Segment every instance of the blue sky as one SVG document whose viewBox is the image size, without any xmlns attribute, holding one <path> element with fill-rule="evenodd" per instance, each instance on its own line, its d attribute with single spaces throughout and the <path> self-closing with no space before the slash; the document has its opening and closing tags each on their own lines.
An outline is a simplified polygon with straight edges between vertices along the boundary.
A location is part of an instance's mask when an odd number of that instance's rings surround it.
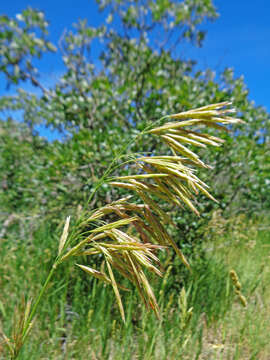
<svg viewBox="0 0 270 360">
<path fill-rule="evenodd" d="M 270 113 L 270 0 L 213 0 L 221 16 L 214 22 L 205 23 L 203 28 L 207 30 L 207 35 L 202 48 L 195 48 L 191 46 L 185 46 L 182 50 L 187 58 L 191 58 L 198 61 L 198 68 L 203 69 L 209 67 L 218 72 L 222 71 L 225 67 L 233 67 L 237 76 L 243 75 L 250 92 L 250 99 L 254 100 L 256 105 L 263 105 Z M 8 1 L 1 1 L 0 8 L 0 13 L 14 16 L 28 6 L 44 11 L 50 23 L 49 31 L 52 42 L 56 44 L 64 28 L 68 29 L 80 18 L 87 18 L 90 25 L 97 25 L 104 20 L 104 15 L 99 14 L 94 0 L 68 0 L 64 1 L 50 0 L 12 0 Z M 48 83 L 53 83 L 62 71 L 61 62 L 55 62 L 55 57 L 41 62 L 40 70 L 45 74 Z M 42 129 L 42 134 L 52 140 L 56 136 Z"/>
</svg>

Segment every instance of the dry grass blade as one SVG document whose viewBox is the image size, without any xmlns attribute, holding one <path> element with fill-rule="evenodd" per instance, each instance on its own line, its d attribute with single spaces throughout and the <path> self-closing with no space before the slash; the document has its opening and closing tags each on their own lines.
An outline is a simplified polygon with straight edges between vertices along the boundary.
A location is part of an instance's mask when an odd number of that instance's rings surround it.
<svg viewBox="0 0 270 360">
<path fill-rule="evenodd" d="M 217 203 L 218 203 L 218 200 L 213 197 L 204 187 L 197 183 L 196 182 L 195 187 L 196 187 L 205 195 L 212 200 Z"/>
<path fill-rule="evenodd" d="M 191 200 L 190 201 L 191 195 L 189 195 L 188 189 L 182 186 L 172 179 L 171 179 L 169 183 L 171 187 L 174 191 L 187 206 L 198 216 L 199 216 L 199 212 L 193 204 Z"/>
<path fill-rule="evenodd" d="M 158 248 L 157 247 L 157 246 L 153 244 L 149 244 L 133 243 L 118 244 L 108 243 L 100 243 L 101 246 L 112 250 L 123 251 L 134 251 L 132 250 L 141 251 L 146 251 L 147 248 L 152 249 Z"/>
<path fill-rule="evenodd" d="M 192 131 L 188 131 L 181 129 L 182 130 L 178 130 L 172 129 L 168 131 L 168 135 L 169 134 L 172 136 L 178 135 L 179 136 L 184 136 L 190 139 L 192 139 L 198 141 L 199 143 L 203 143 L 207 145 L 216 146 L 221 146 L 224 142 L 224 140 L 214 136 L 197 132 Z"/>
<path fill-rule="evenodd" d="M 150 206 L 163 220 L 165 224 L 170 224 L 174 225 L 174 224 L 171 219 L 167 214 L 166 212 L 162 210 L 162 209 L 158 204 L 157 202 L 153 201 L 151 197 L 147 195 L 147 193 L 139 191 L 138 194 L 144 203 Z"/>
<path fill-rule="evenodd" d="M 120 180 L 142 179 L 146 179 L 158 177 L 166 177 L 169 175 L 162 173 L 153 173 L 151 174 L 134 175 L 126 176 L 120 176 L 115 179 Z"/>
<path fill-rule="evenodd" d="M 189 136 L 185 136 L 174 134 L 173 132 L 169 132 L 170 137 L 181 142 L 190 144 L 192 145 L 201 147 L 206 148 L 206 145 L 197 141 L 193 139 Z"/>
<path fill-rule="evenodd" d="M 219 109 L 223 108 L 227 106 L 231 106 L 232 104 L 232 102 L 228 101 L 224 101 L 219 103 L 211 104 L 204 106 L 201 107 L 196 109 L 191 109 L 190 112 L 192 112 L 204 110 L 208 110 Z M 232 109 L 229 109 L 230 112 L 234 112 L 236 110 Z"/>
<path fill-rule="evenodd" d="M 101 254 L 104 256 L 109 275 L 108 277 L 103 270 L 99 271 L 88 266 L 76 264 L 85 272 L 103 281 L 111 284 L 114 290 L 122 318 L 125 319 L 124 311 L 119 291 L 120 288 L 126 289 L 116 282 L 112 268 L 113 267 L 117 270 L 126 278 L 133 282 L 138 289 L 143 300 L 151 307 L 155 307 L 155 303 L 153 295 L 146 284 L 141 283 L 145 281 L 142 268 L 143 267 L 155 273 L 156 275 L 161 276 L 161 271 L 153 263 L 159 264 L 159 260 L 153 252 L 165 247 L 151 243 L 142 243 L 139 238 L 117 228 L 126 225 L 135 227 L 142 222 L 142 218 L 138 217 L 129 217 L 123 210 L 128 211 L 132 211 L 136 210 L 140 215 L 144 215 L 145 206 L 122 202 L 117 204 L 109 209 L 116 213 L 122 210 L 121 215 L 128 217 L 121 220 L 115 221 L 94 229 L 95 233 L 90 242 L 84 242 L 84 246 L 90 246 L 90 248 L 78 251 L 78 247 L 73 255 L 88 255 Z M 100 216 L 103 211 L 106 215 L 109 206 L 105 206 L 100 213 L 96 212 L 94 216 Z M 107 237 L 111 241 L 106 241 Z M 148 229 L 149 233 L 153 232 Z"/>
<path fill-rule="evenodd" d="M 107 283 L 111 284 L 111 280 L 109 279 L 105 273 L 101 272 L 87 266 L 82 265 L 78 264 L 76 264 L 77 266 L 90 275 L 94 277 Z"/>
<path fill-rule="evenodd" d="M 61 262 L 66 260 L 70 257 L 76 255 L 81 252 L 81 249 L 88 243 L 92 241 L 98 240 L 106 236 L 106 234 L 102 233 L 94 236 L 93 234 L 85 238 L 76 245 L 70 249 L 67 253 L 62 256 L 60 260 Z"/>
<path fill-rule="evenodd" d="M 164 233 L 164 229 L 158 220 L 151 211 L 149 207 L 147 207 L 145 211 L 145 217 L 148 222 L 150 226 L 152 231 L 153 237 L 161 246 L 165 246 L 167 245 L 167 241 L 166 236 Z"/>
<path fill-rule="evenodd" d="M 194 179 L 194 174 L 193 176 L 194 169 L 188 167 L 184 165 L 179 161 L 168 161 L 165 156 L 164 158 L 160 157 L 157 160 L 156 156 L 151 158 L 140 158 L 140 160 L 150 165 L 159 171 L 163 171 L 165 173 L 169 175 L 173 175 L 177 176 L 183 180 L 186 181 L 193 181 Z M 153 169 L 148 166 L 140 166 L 147 172 L 153 172 Z M 159 178 L 154 178 L 154 182 L 159 182 Z"/>
<path fill-rule="evenodd" d="M 150 306 L 155 313 L 158 319 L 160 319 L 160 312 L 155 296 L 149 283 L 145 275 L 141 269 L 139 269 L 139 275 L 142 284 L 148 297 L 148 301 Z"/>
<path fill-rule="evenodd" d="M 115 280 L 111 266 L 108 260 L 106 258 L 106 264 L 108 269 L 109 275 L 111 279 L 113 289 L 116 297 L 120 312 L 122 319 L 125 323 L 125 315 L 123 306 L 120 295 L 117 284 Z"/>
<path fill-rule="evenodd" d="M 154 260 L 155 262 L 159 263 L 158 258 L 151 252 L 154 250 L 159 250 L 163 248 L 162 246 L 154 244 L 146 244 L 138 243 L 139 239 L 135 239 L 130 236 L 122 231 L 115 228 L 112 232 L 108 232 L 108 235 L 113 239 L 121 244 L 98 244 L 105 247 L 113 251 L 115 250 L 122 251 L 130 251 L 131 256 L 135 257 L 138 262 L 150 271 L 154 271 L 157 275 L 161 276 L 161 272 L 154 266 L 152 264 L 150 259 Z"/>
<path fill-rule="evenodd" d="M 130 255 L 131 254 L 127 254 L 127 257 L 126 257 L 132 269 L 132 273 L 131 271 L 133 282 L 135 285 L 147 309 L 149 309 L 149 302 L 147 298 L 147 294 L 145 294 L 144 289 L 142 284 L 141 279 L 139 275 L 139 271 L 141 270 L 140 266 L 135 261 L 135 264 L 133 260 Z"/>
<path fill-rule="evenodd" d="M 190 270 L 191 270 L 189 263 L 186 258 L 182 252 L 178 247 L 172 238 L 170 236 L 169 241 L 169 242 L 175 251 L 178 256 L 186 267 Z"/>
<path fill-rule="evenodd" d="M 174 189 L 171 184 L 172 183 L 172 179 L 176 179 L 175 180 L 177 184 L 177 177 L 175 176 L 171 176 L 166 183 L 159 181 L 158 180 L 157 188 L 162 192 L 166 193 L 167 197 L 168 197 L 167 201 L 173 203 L 177 204 L 178 206 L 182 208 L 182 206 L 179 200 L 178 199 L 179 196 L 182 201 L 182 195 L 180 191 L 177 187 Z M 183 188 L 185 187 L 181 185 Z M 175 190 L 176 188 L 176 192 Z"/>
<path fill-rule="evenodd" d="M 97 220 L 98 219 L 115 211 L 117 210 L 115 209 L 121 209 L 123 206 L 132 196 L 129 196 L 122 198 L 107 205 L 102 207 L 95 211 L 94 212 L 86 221 L 86 223 Z"/>
<path fill-rule="evenodd" d="M 208 167 L 199 159 L 199 156 L 190 150 L 186 147 L 181 144 L 169 135 L 161 135 L 161 137 L 169 146 L 170 147 L 177 152 L 178 152 L 195 162 L 204 167 Z"/>
<path fill-rule="evenodd" d="M 119 220 L 102 226 L 94 229 L 89 232 L 93 233 L 97 233 L 102 232 L 106 230 L 110 230 L 116 228 L 126 225 L 127 225 L 137 220 L 137 218 L 136 216 L 128 218 Z"/>
<path fill-rule="evenodd" d="M 229 124 L 242 123 L 242 120 L 228 116 L 226 114 L 235 112 L 235 110 L 230 108 L 225 108 L 231 104 L 230 102 L 222 102 L 224 103 L 214 104 L 196 109 L 191 110 L 184 112 L 170 115 L 167 117 L 171 119 L 184 120 L 179 122 L 170 122 L 162 126 L 153 129 L 148 132 L 154 134 L 159 134 L 172 129 L 176 129 L 197 124 L 201 124 L 211 126 L 217 123 L 220 123 L 225 125 Z M 221 129 L 227 129 L 221 126 L 219 124 L 218 128 Z"/>
<path fill-rule="evenodd" d="M 218 129 L 216 130 L 222 131 L 229 132 L 229 129 L 226 127 L 214 122 L 208 121 L 204 120 L 206 121 L 201 121 L 201 124 L 211 128 Z"/>
<path fill-rule="evenodd" d="M 184 119 L 194 116 L 205 118 L 211 118 L 214 116 L 219 115 L 223 115 L 229 113 L 235 113 L 235 109 L 226 107 L 232 105 L 232 103 L 227 101 L 224 102 L 207 105 L 196 109 L 192 109 L 188 111 L 176 114 L 169 115 L 169 118 Z"/>
<path fill-rule="evenodd" d="M 131 190 L 136 191 L 136 186 L 132 185 L 134 184 L 124 183 L 119 182 L 113 181 L 109 183 L 110 185 L 115 186 L 122 188 L 128 189 Z"/>
</svg>

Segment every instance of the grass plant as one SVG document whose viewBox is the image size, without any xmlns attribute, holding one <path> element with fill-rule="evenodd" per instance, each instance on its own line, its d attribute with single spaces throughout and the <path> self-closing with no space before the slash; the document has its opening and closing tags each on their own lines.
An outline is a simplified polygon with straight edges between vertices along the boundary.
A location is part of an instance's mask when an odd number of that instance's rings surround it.
<svg viewBox="0 0 270 360">
<path fill-rule="evenodd" d="M 155 315 L 145 309 L 135 291 L 126 292 L 123 301 L 126 317 L 126 323 L 122 323 L 110 286 L 90 277 L 74 267 L 72 262 L 65 262 L 55 273 L 47 290 L 46 299 L 39 308 L 29 340 L 24 344 L 18 356 L 19 360 L 72 359 L 132 359 L 197 359 L 237 359 L 241 360 L 250 359 L 268 360 L 270 355 L 269 340 L 269 318 L 270 314 L 269 297 L 270 269 L 269 264 L 270 222 L 267 218 L 252 220 L 240 216 L 229 221 L 220 218 L 220 223 L 224 223 L 224 229 L 220 233 L 213 227 L 206 230 L 204 235 L 206 255 L 206 260 L 196 259 L 191 263 L 192 271 L 184 282 L 186 307 L 182 305 L 181 294 L 172 286 L 177 279 L 171 275 L 173 263 L 169 263 L 161 280 L 153 278 L 151 282 L 160 308 L 160 320 L 156 319 Z M 22 242 L 11 229 L 8 237 L 2 240 L 0 271 L 5 276 L 1 277 L 0 310 L 2 326 L 6 333 L 12 333 L 12 315 L 18 301 L 17 295 L 27 292 L 30 296 L 38 292 L 52 264 L 51 256 L 57 247 L 55 234 L 48 224 L 44 224 L 35 232 L 32 244 Z M 239 302 L 235 294 L 229 274 L 230 269 L 235 269 L 242 286 L 242 291 L 248 302 L 248 306 L 244 308 Z M 2 344 L 1 360 L 9 359 Z M 24 277 L 19 275 L 25 273 Z"/>
<path fill-rule="evenodd" d="M 106 287 L 96 284 L 92 293 L 108 291 L 108 286 L 112 286 L 123 322 L 122 327 L 126 329 L 127 318 L 131 324 L 131 313 L 126 312 L 120 292 L 125 291 L 132 294 L 125 296 L 128 310 L 133 296 L 129 282 L 136 288 L 145 307 L 139 327 L 143 334 L 147 334 L 147 329 L 155 319 L 144 311 L 151 309 L 160 320 L 160 324 L 146 341 L 150 346 L 147 350 L 140 343 L 136 343 L 137 350 L 150 359 L 156 350 L 154 345 L 160 337 L 164 304 L 160 305 L 149 280 L 155 281 L 153 275 L 162 276 L 163 269 L 158 256 L 158 251 L 167 251 L 170 246 L 189 270 L 190 266 L 182 251 L 177 246 L 168 229 L 172 221 L 157 199 L 161 199 L 171 207 L 184 205 L 199 216 L 199 212 L 196 206 L 196 196 L 200 192 L 211 199 L 215 200 L 208 190 L 208 186 L 196 176 L 196 167 L 211 168 L 188 145 L 203 147 L 210 146 L 220 146 L 223 140 L 203 132 L 204 127 L 227 131 L 226 125 L 242 122 L 230 116 L 234 111 L 227 102 L 200 107 L 201 108 L 163 117 L 158 122 L 149 124 L 137 137 L 157 136 L 168 148 L 170 154 L 153 155 L 133 154 L 126 160 L 123 156 L 128 144 L 109 166 L 103 177 L 98 181 L 85 208 L 75 220 L 67 217 L 58 247 L 58 252 L 41 289 L 33 302 L 28 299 L 20 303 L 20 312 L 14 323 L 13 330 L 9 329 L 10 336 L 3 334 L 3 340 L 9 351 L 11 359 L 15 359 L 19 356 L 31 328 L 41 302 L 45 294 L 54 283 L 53 279 L 61 267 L 65 268 L 65 277 L 74 279 L 76 270 L 68 264 L 75 264 L 88 275 L 104 283 Z M 180 314 L 177 320 L 180 321 L 180 339 L 170 351 L 177 356 L 187 345 L 190 338 L 183 335 L 191 317 L 192 309 L 188 307 L 188 293 L 183 289 L 178 300 Z M 128 190 L 128 195 L 97 209 L 89 209 L 89 203 L 96 191 L 105 183 Z M 131 164 L 130 169 L 137 168 L 137 173 L 126 176 L 114 176 L 114 170 L 123 164 Z M 102 343 L 102 338 L 107 339 L 107 331 L 117 332 L 115 324 L 112 320 L 112 325 L 96 336 Z M 60 295 L 64 293 L 66 282 L 56 283 L 55 291 Z M 95 267 L 77 262 L 84 262 L 93 256 L 99 259 Z M 96 307 L 103 309 L 100 313 L 103 318 L 110 309 L 99 303 Z M 63 336 L 61 336 L 64 349 L 67 337 L 65 323 Z M 102 345 L 101 356 L 105 356 L 107 347 Z M 93 316 L 88 312 L 85 322 Z M 165 338 L 169 339 L 170 335 L 164 330 Z M 166 312 L 171 312 L 166 305 Z M 123 280 L 119 282 L 120 274 Z M 62 314 L 66 310 L 61 309 Z"/>
</svg>

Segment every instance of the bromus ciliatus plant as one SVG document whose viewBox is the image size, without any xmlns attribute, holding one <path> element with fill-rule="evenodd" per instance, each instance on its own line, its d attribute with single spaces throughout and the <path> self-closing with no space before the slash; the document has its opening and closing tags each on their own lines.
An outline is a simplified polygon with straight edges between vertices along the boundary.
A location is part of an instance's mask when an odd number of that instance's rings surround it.
<svg viewBox="0 0 270 360">
<path fill-rule="evenodd" d="M 158 304 L 145 271 L 162 276 L 162 267 L 157 255 L 159 251 L 172 247 L 185 265 L 190 269 L 189 263 L 169 233 L 168 229 L 173 223 L 168 214 L 160 204 L 160 199 L 172 206 L 181 206 L 185 205 L 195 213 L 199 215 L 195 202 L 196 195 L 200 192 L 215 201 L 214 197 L 208 192 L 208 186 L 196 176 L 196 167 L 210 168 L 187 145 L 192 145 L 205 148 L 209 145 L 219 146 L 223 143 L 222 139 L 203 132 L 204 126 L 227 131 L 226 125 L 242 122 L 230 116 L 235 110 L 231 108 L 229 101 L 202 107 L 201 108 L 163 117 L 156 123 L 151 124 L 137 136 L 156 136 L 169 147 L 170 154 L 155 156 L 151 154 L 144 156 L 136 154 L 123 164 L 133 163 L 132 169 L 137 169 L 137 173 L 126 176 L 113 177 L 112 172 L 119 166 L 119 162 L 128 145 L 108 168 L 91 195 L 88 204 L 94 193 L 105 182 L 115 187 L 127 189 L 128 195 L 99 208 L 92 210 L 84 210 L 77 221 L 70 226 L 70 217 L 67 218 L 59 244 L 58 253 L 47 279 L 32 306 L 28 302 L 19 325 L 15 327 L 15 334 L 10 338 L 2 336 L 10 351 L 11 358 L 16 359 L 32 325 L 33 319 L 54 273 L 63 261 L 72 261 L 81 269 L 88 274 L 112 286 L 123 321 L 125 321 L 125 314 L 120 295 L 120 290 L 128 290 L 116 281 L 115 273 L 117 272 L 134 284 L 143 302 L 148 309 L 152 309 L 159 318 L 159 311 Z M 97 263 L 95 268 L 79 264 L 80 257 L 86 258 L 93 255 L 98 255 L 102 259 L 100 267 Z"/>
</svg>

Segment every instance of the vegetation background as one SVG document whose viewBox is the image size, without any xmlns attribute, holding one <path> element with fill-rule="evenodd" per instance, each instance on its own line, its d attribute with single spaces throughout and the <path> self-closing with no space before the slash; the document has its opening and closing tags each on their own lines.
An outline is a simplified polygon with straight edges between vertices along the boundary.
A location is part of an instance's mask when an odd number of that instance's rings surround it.
<svg viewBox="0 0 270 360">
<path fill-rule="evenodd" d="M 188 42 L 201 47 L 205 35 L 200 24 L 207 19 L 216 19 L 217 13 L 211 0 L 172 1 L 168 0 L 144 1 L 98 0 L 99 9 L 106 12 L 106 22 L 93 28 L 83 20 L 77 22 L 72 30 L 64 31 L 57 44 L 52 44 L 48 38 L 49 25 L 43 12 L 29 8 L 14 17 L 0 16 L 0 72 L 13 92 L 0 98 L 0 219 L 1 223 L 0 236 L 1 255 L 0 268 L 0 312 L 2 327 L 8 333 L 12 325 L 13 312 L 21 296 L 34 297 L 44 281 L 58 247 L 58 241 L 66 216 L 76 217 L 108 165 L 124 146 L 146 126 L 147 122 L 169 114 L 217 102 L 232 101 L 245 123 L 222 135 L 226 142 L 221 148 L 202 150 L 200 154 L 214 169 L 209 171 L 200 170 L 199 176 L 210 185 L 219 205 L 201 196 L 198 201 L 201 217 L 192 214 L 186 209 L 175 208 L 171 213 L 176 226 L 173 234 L 179 246 L 190 260 L 194 272 L 190 275 L 173 255 L 166 259 L 165 275 L 162 281 L 152 279 L 163 315 L 160 322 L 141 307 L 135 292 L 123 297 L 128 315 L 126 324 L 122 323 L 110 288 L 81 274 L 67 263 L 55 277 L 48 291 L 48 295 L 41 307 L 31 338 L 20 355 L 20 359 L 268 359 L 270 355 L 267 318 L 270 312 L 269 295 L 269 223 L 270 159 L 269 114 L 249 99 L 247 88 L 242 77 L 236 79 L 232 69 L 225 69 L 217 78 L 211 69 L 196 72 L 195 61 L 182 59 L 177 50 L 182 43 Z M 63 74 L 50 87 L 39 76 L 39 60 L 48 53 L 63 64 Z M 101 206 L 122 195 L 121 191 L 104 184 L 89 204 L 90 209 Z M 129 152 L 154 153 L 165 146 L 155 139 L 146 143 L 134 143 Z M 248 305 L 242 309 L 229 274 L 233 268 L 238 274 Z M 59 132 L 59 139 L 51 142 L 40 136 L 37 130 L 40 124 Z M 114 175 L 128 175 L 130 167 L 117 169 Z M 32 91 L 26 91 L 25 83 L 32 83 Z"/>
</svg>

